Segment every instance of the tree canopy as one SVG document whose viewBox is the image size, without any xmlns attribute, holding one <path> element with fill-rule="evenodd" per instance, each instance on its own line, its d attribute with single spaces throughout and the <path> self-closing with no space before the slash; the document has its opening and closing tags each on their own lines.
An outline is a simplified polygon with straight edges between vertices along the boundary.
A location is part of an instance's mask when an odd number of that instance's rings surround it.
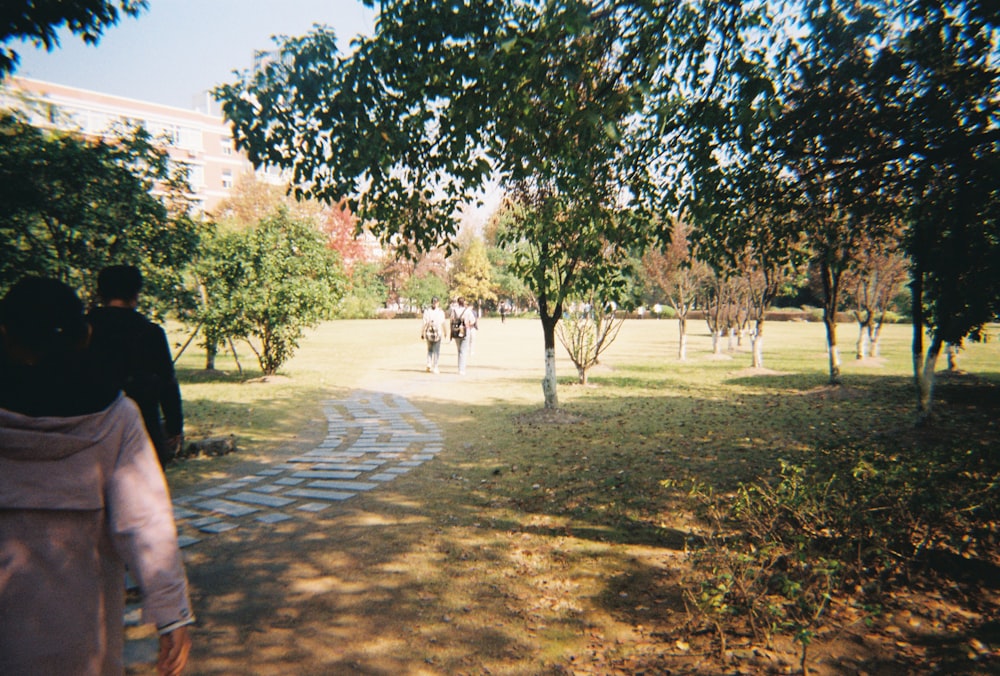
<svg viewBox="0 0 1000 676">
<path fill-rule="evenodd" d="M 958 344 L 998 311 L 997 175 L 1000 11 L 987 3 L 948 0 L 806 0 L 734 2 L 618 3 L 595 0 L 486 0 L 469 4 L 434 0 L 381 1 L 377 30 L 344 59 L 336 55 L 336 37 L 328 28 L 281 41 L 271 61 L 217 90 L 240 145 L 257 165 L 272 164 L 293 172 L 295 190 L 333 202 L 347 197 L 351 210 L 398 250 L 425 250 L 454 238 L 458 206 L 475 199 L 488 183 L 495 182 L 527 217 L 505 233 L 506 244 L 541 252 L 517 268 L 538 297 L 548 348 L 565 295 L 614 278 L 617 257 L 668 237 L 668 215 L 689 218 L 702 255 L 718 267 L 748 266 L 770 277 L 808 250 L 826 265 L 832 306 L 851 242 L 876 240 L 885 224 L 903 221 L 913 280 L 916 354 L 926 326 L 932 333 L 928 364 L 944 341 Z M 766 279 L 765 301 L 776 280 Z"/>
<path fill-rule="evenodd" d="M 208 241 L 207 250 L 196 267 L 196 273 L 204 290 L 206 299 L 199 317 L 212 341 L 237 338 L 245 339 L 254 352 L 264 375 L 273 375 L 292 356 L 305 329 L 332 316 L 336 302 L 343 295 L 345 282 L 337 254 L 327 247 L 323 237 L 313 222 L 294 220 L 283 206 L 249 228 L 220 234 Z"/>
<path fill-rule="evenodd" d="M 677 188 L 660 169 L 664 154 L 662 141 L 678 128 L 680 93 L 699 94 L 710 88 L 705 63 L 723 70 L 728 35 L 747 14 L 729 2 L 669 3 L 598 3 L 581 0 L 455 3 L 428 0 L 382 2 L 375 36 L 359 40 L 351 57 L 337 58 L 334 32 L 321 27 L 306 36 L 283 40 L 269 63 L 216 90 L 235 129 L 236 140 L 256 165 L 272 164 L 291 171 L 296 192 L 332 201 L 348 198 L 350 208 L 393 248 L 427 250 L 441 243 L 450 244 L 457 231 L 458 206 L 473 200 L 492 181 L 513 197 L 532 202 L 530 218 L 510 221 L 504 243 L 537 247 L 541 255 L 522 259 L 522 277 L 539 297 L 547 351 L 555 348 L 554 332 L 566 295 L 603 285 L 602 273 L 616 270 L 626 248 L 639 248 L 660 234 L 647 216 L 664 200 L 662 190 Z M 544 209 L 551 217 L 535 220 Z"/>
<path fill-rule="evenodd" d="M 201 228 L 186 212 L 184 178 L 170 169 L 165 151 L 157 147 L 143 129 L 123 130 L 118 136 L 103 140 L 87 140 L 76 136 L 34 128 L 11 113 L 0 113 L 0 204 L 4 205 L 0 222 L 0 287 L 6 288 L 27 272 L 58 278 L 79 289 L 95 289 L 98 270 L 109 264 L 126 262 L 140 267 L 146 279 L 144 298 L 159 302 L 160 311 L 180 294 L 182 269 L 194 256 Z M 169 211 L 165 200 L 180 210 Z M 151 194 L 155 187 L 162 197 Z"/>
</svg>

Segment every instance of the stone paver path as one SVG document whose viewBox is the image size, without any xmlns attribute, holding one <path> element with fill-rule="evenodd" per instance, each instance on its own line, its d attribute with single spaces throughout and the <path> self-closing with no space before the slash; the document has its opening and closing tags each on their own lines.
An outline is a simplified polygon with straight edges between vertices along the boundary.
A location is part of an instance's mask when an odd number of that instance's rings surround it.
<svg viewBox="0 0 1000 676">
<path fill-rule="evenodd" d="M 173 500 L 181 547 L 192 546 L 208 536 L 237 528 L 248 521 L 271 524 L 295 518 L 303 518 L 384 484 L 433 458 L 443 448 L 440 429 L 406 399 L 395 394 L 360 391 L 351 394 L 348 399 L 323 402 L 328 424 L 327 437 L 314 449 L 280 464 L 215 485 L 207 485 Z"/>
<path fill-rule="evenodd" d="M 405 398 L 397 394 L 355 390 L 347 399 L 323 402 L 328 425 L 328 435 L 315 449 L 252 474 L 193 489 L 173 499 L 180 546 L 184 548 L 195 546 L 207 537 L 235 529 L 250 523 L 263 526 L 315 514 L 364 492 L 374 490 L 432 459 L 443 448 L 440 429 Z M 155 664 L 158 642 L 154 636 L 125 641 L 125 662 L 130 671 Z M 131 604 L 126 608 L 125 625 L 134 627 L 140 623 L 139 604 Z"/>
</svg>

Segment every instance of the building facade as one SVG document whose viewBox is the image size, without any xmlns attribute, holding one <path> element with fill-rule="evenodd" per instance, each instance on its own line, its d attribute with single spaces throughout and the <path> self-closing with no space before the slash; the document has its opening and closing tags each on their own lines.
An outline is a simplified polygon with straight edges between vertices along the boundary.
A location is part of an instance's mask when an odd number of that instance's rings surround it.
<svg viewBox="0 0 1000 676">
<path fill-rule="evenodd" d="M 154 138 L 162 139 L 173 162 L 186 167 L 196 209 L 211 214 L 219 203 L 228 197 L 235 183 L 241 175 L 253 172 L 253 167 L 242 153 L 235 149 L 230 124 L 218 113 L 189 110 L 116 96 L 27 78 L 9 77 L 0 88 L 0 108 L 20 110 L 33 126 L 53 128 L 96 136 L 104 134 L 115 124 L 142 125 Z M 206 107 L 211 112 L 212 102 L 208 99 Z M 277 178 L 265 175 L 265 180 Z"/>
</svg>

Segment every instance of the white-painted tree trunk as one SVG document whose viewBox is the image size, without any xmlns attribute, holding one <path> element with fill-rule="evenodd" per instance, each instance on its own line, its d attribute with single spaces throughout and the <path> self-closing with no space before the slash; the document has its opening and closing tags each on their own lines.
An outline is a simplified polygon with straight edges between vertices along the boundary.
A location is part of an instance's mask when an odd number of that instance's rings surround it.
<svg viewBox="0 0 1000 676">
<path fill-rule="evenodd" d="M 756 331 L 751 331 L 750 334 L 752 357 L 752 368 L 763 368 L 763 339 L 761 334 Z"/>
<path fill-rule="evenodd" d="M 867 327 L 863 324 L 859 324 L 859 334 L 856 346 L 856 359 L 860 360 L 866 358 L 869 353 L 869 349 L 868 332 Z"/>
<path fill-rule="evenodd" d="M 687 338 L 686 331 L 686 321 L 683 319 L 679 319 L 679 338 L 678 359 L 682 361 L 686 359 Z"/>
<path fill-rule="evenodd" d="M 553 409 L 558 407 L 556 369 L 556 351 L 554 347 L 545 349 L 545 375 L 542 383 L 544 398 L 544 407 L 547 409 Z"/>
<path fill-rule="evenodd" d="M 918 352 L 914 352 L 913 356 L 914 362 L 914 371 L 918 376 L 918 422 L 922 424 L 928 421 L 931 414 L 936 365 L 942 346 L 941 340 L 933 339 L 927 352 L 926 357 Z"/>
</svg>

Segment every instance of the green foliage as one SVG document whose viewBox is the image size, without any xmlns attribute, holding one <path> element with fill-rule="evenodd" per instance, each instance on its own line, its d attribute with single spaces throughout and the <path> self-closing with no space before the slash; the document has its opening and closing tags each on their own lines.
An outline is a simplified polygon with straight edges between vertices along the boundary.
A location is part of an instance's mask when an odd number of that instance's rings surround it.
<svg viewBox="0 0 1000 676">
<path fill-rule="evenodd" d="M 930 327 L 933 338 L 925 356 L 931 370 L 943 342 L 958 344 L 967 336 L 979 337 L 982 326 L 1000 312 L 1000 238 L 996 237 L 1000 202 L 994 179 L 1000 156 L 994 110 L 1000 86 L 1000 64 L 995 57 L 1000 15 L 992 4 L 924 2 L 857 3 L 845 0 L 833 2 L 802 2 L 800 13 L 806 26 L 793 81 L 781 63 L 773 70 L 774 81 L 783 83 L 780 110 L 767 142 L 772 158 L 785 163 L 812 200 L 829 199 L 859 227 L 870 229 L 898 217 L 904 224 L 903 242 L 909 259 L 913 300 L 915 373 L 920 389 L 920 413 L 929 413 L 932 377 L 922 372 L 923 327 Z M 758 64 L 775 63 L 761 54 Z"/>
<path fill-rule="evenodd" d="M 290 219 L 287 210 L 281 209 L 252 228 L 218 235 L 210 241 L 197 268 L 198 277 L 206 295 L 205 302 L 199 317 L 208 336 L 217 341 L 228 338 L 243 338 L 251 346 L 265 375 L 273 375 L 292 355 L 305 329 L 331 317 L 345 284 L 337 255 L 327 247 L 323 237 L 312 223 Z"/>
<path fill-rule="evenodd" d="M 372 319 L 377 315 L 380 308 L 385 307 L 385 301 L 388 290 L 379 273 L 379 266 L 375 263 L 358 263 L 351 270 L 351 274 L 348 278 L 345 292 L 334 310 L 333 316 L 339 319 Z"/>
<path fill-rule="evenodd" d="M 745 618 L 759 638 L 774 632 L 790 634 L 805 647 L 820 625 L 831 598 L 858 593 L 871 605 L 877 605 L 898 581 L 906 580 L 914 568 L 942 554 L 958 557 L 982 557 L 993 547 L 992 525 L 1000 514 L 996 509 L 1000 469 L 992 458 L 981 452 L 933 454 L 916 464 L 901 461 L 898 456 L 878 451 L 859 451 L 798 466 L 779 459 L 780 473 L 775 481 L 741 485 L 731 500 L 694 485 L 690 494 L 700 500 L 703 514 L 719 533 L 738 524 L 743 536 L 734 540 L 710 538 L 704 547 L 693 549 L 692 556 L 702 577 L 693 603 L 722 626 L 725 615 Z"/>
<path fill-rule="evenodd" d="M 55 277 L 79 289 L 95 290 L 97 272 L 107 264 L 126 263 L 139 266 L 146 280 L 143 298 L 161 312 L 169 305 L 179 303 L 183 295 L 181 273 L 196 251 L 202 226 L 188 215 L 184 178 L 170 171 L 166 152 L 158 147 L 143 129 L 121 130 L 110 140 L 87 141 L 72 135 L 44 131 L 26 124 L 12 114 L 0 115 L 0 203 L 3 207 L 0 222 L 0 288 L 6 288 L 25 273 Z M 166 194 L 161 200 L 150 193 L 154 186 Z"/>
<path fill-rule="evenodd" d="M 430 306 L 432 298 L 436 297 L 442 302 L 442 306 L 447 305 L 448 293 L 448 285 L 439 277 L 431 272 L 423 275 L 411 275 L 404 285 L 402 294 L 414 307 L 425 308 Z"/>
<path fill-rule="evenodd" d="M 121 15 L 137 16 L 148 7 L 148 0 L 6 0 L 0 20 L 0 43 L 5 44 L 14 39 L 28 40 L 36 46 L 43 46 L 50 51 L 59 44 L 58 29 L 64 26 L 72 33 L 78 35 L 88 44 L 97 44 L 105 28 L 117 24 Z M 18 56 L 15 50 L 4 46 L 0 51 L 0 78 L 17 68 Z"/>
</svg>

